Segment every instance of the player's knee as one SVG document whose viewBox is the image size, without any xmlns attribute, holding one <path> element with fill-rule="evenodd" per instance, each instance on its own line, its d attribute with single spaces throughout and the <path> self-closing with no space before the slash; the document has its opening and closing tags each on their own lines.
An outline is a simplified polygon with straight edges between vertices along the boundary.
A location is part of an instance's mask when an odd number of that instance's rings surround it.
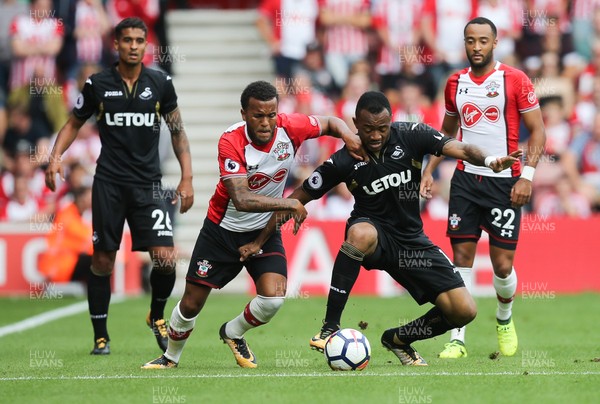
<svg viewBox="0 0 600 404">
<path fill-rule="evenodd" d="M 460 325 L 461 327 L 469 323 L 474 320 L 477 314 L 477 308 L 475 303 L 471 298 L 470 301 L 466 301 L 462 306 L 459 311 L 458 316 L 460 320 Z"/>
<path fill-rule="evenodd" d="M 192 318 L 197 316 L 203 308 L 211 289 L 209 287 L 202 285 L 197 285 L 188 283 L 179 304 L 179 309 L 182 315 L 187 318 Z"/>
<path fill-rule="evenodd" d="M 114 266 L 114 257 L 111 256 L 111 254 L 100 254 L 94 253 L 92 260 L 91 272 L 95 275 L 100 276 L 111 276 Z"/>
<path fill-rule="evenodd" d="M 364 253 L 368 254 L 372 248 L 377 242 L 377 231 L 374 226 L 368 223 L 362 222 L 353 225 L 349 228 L 347 234 L 346 238 L 346 242 L 352 245 Z"/>
<path fill-rule="evenodd" d="M 513 268 L 512 261 L 513 260 L 499 260 L 499 262 L 495 263 L 493 266 L 495 275 L 500 278 L 507 278 L 511 273 Z"/>
<path fill-rule="evenodd" d="M 265 323 L 269 322 L 275 315 L 284 303 L 285 299 L 284 297 L 272 297 L 257 295 L 255 299 L 254 298 L 256 304 L 253 311 L 253 315 L 262 322 Z"/>
<path fill-rule="evenodd" d="M 461 248 L 460 244 L 454 244 L 453 247 L 453 260 L 454 264 L 458 267 L 463 267 L 468 268 L 472 267 L 474 259 L 473 254 L 469 250 L 465 248 Z"/>
<path fill-rule="evenodd" d="M 460 299 L 451 301 L 450 304 L 451 310 L 445 312 L 445 314 L 448 319 L 453 325 L 457 327 L 461 327 L 466 325 L 475 319 L 477 312 L 477 307 L 475 302 L 469 293 L 465 293 Z"/>
<path fill-rule="evenodd" d="M 192 318 L 197 316 L 201 310 L 205 302 L 202 302 L 184 295 L 181 300 L 179 304 L 179 308 L 181 315 L 187 318 Z"/>
</svg>

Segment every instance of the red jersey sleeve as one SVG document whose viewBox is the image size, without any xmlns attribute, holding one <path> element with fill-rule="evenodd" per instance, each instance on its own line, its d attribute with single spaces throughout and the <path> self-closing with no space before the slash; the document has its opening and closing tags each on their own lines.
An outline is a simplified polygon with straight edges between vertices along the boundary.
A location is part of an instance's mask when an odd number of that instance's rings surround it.
<svg viewBox="0 0 600 404">
<path fill-rule="evenodd" d="M 245 176 L 247 175 L 247 169 L 244 150 L 247 143 L 234 133 L 225 133 L 220 139 L 218 145 L 218 158 L 220 175 L 221 179 Z"/>
<path fill-rule="evenodd" d="M 315 138 L 320 136 L 322 131 L 319 120 L 314 116 L 310 116 L 294 113 L 296 114 L 279 114 L 277 126 L 284 128 L 291 140 L 296 151 L 305 140 Z"/>
<path fill-rule="evenodd" d="M 513 89 L 516 95 L 516 104 L 520 114 L 522 114 L 534 109 L 539 108 L 539 103 L 535 93 L 533 84 L 527 75 L 519 69 L 512 69 L 513 77 L 512 83 Z"/>
<path fill-rule="evenodd" d="M 277 11 L 281 8 L 280 6 L 281 0 L 262 0 L 258 8 L 258 12 L 262 15 L 274 21 L 275 21 Z"/>
<path fill-rule="evenodd" d="M 453 116 L 456 116 L 458 112 L 456 106 L 456 93 L 458 82 L 458 77 L 459 77 L 457 73 L 451 75 L 447 81 L 445 89 L 445 106 L 446 114 Z"/>
</svg>

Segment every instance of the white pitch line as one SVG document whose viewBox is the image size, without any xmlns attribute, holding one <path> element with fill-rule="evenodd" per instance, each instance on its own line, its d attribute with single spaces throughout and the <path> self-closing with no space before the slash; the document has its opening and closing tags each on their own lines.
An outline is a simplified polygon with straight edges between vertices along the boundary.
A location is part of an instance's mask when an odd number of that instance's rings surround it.
<svg viewBox="0 0 600 404">
<path fill-rule="evenodd" d="M 264 373 L 230 374 L 194 375 L 182 375 L 168 374 L 169 370 L 161 370 L 157 371 L 147 370 L 147 372 L 154 372 L 154 375 L 99 375 L 77 376 L 32 376 L 6 377 L 0 378 L 0 382 L 5 381 L 34 381 L 87 380 L 133 379 L 145 380 L 156 379 L 205 379 L 228 378 L 295 378 L 318 377 L 396 377 L 401 376 L 405 377 L 456 376 L 523 376 L 525 372 L 452 372 L 394 373 L 371 373 L 339 372 L 324 373 L 272 374 Z M 559 371 L 544 371 L 542 372 L 527 372 L 527 376 L 553 376 L 557 375 L 562 376 L 574 375 L 578 376 L 589 375 L 600 375 L 600 371 L 569 372 Z"/>
<path fill-rule="evenodd" d="M 88 301 L 83 301 L 67 306 L 45 312 L 28 318 L 24 320 L 1 327 L 0 328 L 0 338 L 11 334 L 20 332 L 46 324 L 55 320 L 84 312 L 88 310 Z M 125 297 L 117 296 L 111 299 L 113 303 L 118 303 L 123 301 Z"/>
</svg>

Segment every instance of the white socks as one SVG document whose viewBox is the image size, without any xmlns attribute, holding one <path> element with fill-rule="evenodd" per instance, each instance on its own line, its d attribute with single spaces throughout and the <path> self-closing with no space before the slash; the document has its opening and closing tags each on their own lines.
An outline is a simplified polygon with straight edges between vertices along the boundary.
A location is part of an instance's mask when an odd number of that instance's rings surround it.
<svg viewBox="0 0 600 404">
<path fill-rule="evenodd" d="M 169 323 L 168 332 L 168 347 L 164 355 L 166 357 L 174 362 L 178 363 L 186 342 L 194 327 L 197 316 L 191 319 L 183 317 L 179 309 L 180 301 L 173 309 Z"/>
<path fill-rule="evenodd" d="M 472 293 L 473 285 L 472 272 L 472 268 L 462 267 L 456 267 L 456 268 L 461 276 L 469 293 Z M 451 335 L 450 340 L 458 340 L 464 343 L 465 339 L 465 332 L 466 326 L 458 328 L 451 329 Z"/>
<path fill-rule="evenodd" d="M 265 297 L 257 294 L 246 306 L 243 312 L 226 324 L 225 333 L 229 338 L 242 338 L 245 332 L 252 328 L 265 324 L 271 320 L 283 304 L 285 299 L 282 297 Z"/>
<path fill-rule="evenodd" d="M 512 314 L 512 305 L 517 286 L 517 275 L 514 266 L 510 275 L 505 278 L 500 278 L 494 275 L 493 280 L 493 284 L 497 294 L 498 303 L 498 307 L 496 316 L 498 320 L 509 320 Z"/>
</svg>

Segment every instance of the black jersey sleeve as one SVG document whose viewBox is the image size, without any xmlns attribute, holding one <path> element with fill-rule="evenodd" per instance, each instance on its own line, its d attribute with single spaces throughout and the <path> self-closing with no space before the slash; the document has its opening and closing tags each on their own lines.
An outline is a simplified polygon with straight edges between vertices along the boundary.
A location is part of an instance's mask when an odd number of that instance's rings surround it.
<svg viewBox="0 0 600 404">
<path fill-rule="evenodd" d="M 444 145 L 449 141 L 453 139 L 451 138 L 442 134 L 442 133 L 428 125 L 423 123 L 410 123 L 402 122 L 401 124 L 409 131 L 411 135 L 409 138 L 414 144 L 416 150 L 418 150 L 419 154 L 423 156 L 427 154 L 431 154 L 437 156 L 441 156 Z"/>
<path fill-rule="evenodd" d="M 176 93 L 171 77 L 168 75 L 165 76 L 164 89 L 163 96 L 161 102 L 161 109 L 163 112 L 163 114 L 167 114 L 173 111 L 177 108 L 177 97 Z"/>
<path fill-rule="evenodd" d="M 97 109 L 97 102 L 92 83 L 93 75 L 87 79 L 81 92 L 78 96 L 76 100 L 75 105 L 72 111 L 74 116 L 79 119 L 83 121 L 87 120 Z"/>
<path fill-rule="evenodd" d="M 347 151 L 345 146 L 331 156 L 331 157 L 318 167 L 314 171 L 303 183 L 303 189 L 314 199 L 319 199 L 338 184 L 344 182 L 353 166 L 354 161 Z"/>
</svg>

